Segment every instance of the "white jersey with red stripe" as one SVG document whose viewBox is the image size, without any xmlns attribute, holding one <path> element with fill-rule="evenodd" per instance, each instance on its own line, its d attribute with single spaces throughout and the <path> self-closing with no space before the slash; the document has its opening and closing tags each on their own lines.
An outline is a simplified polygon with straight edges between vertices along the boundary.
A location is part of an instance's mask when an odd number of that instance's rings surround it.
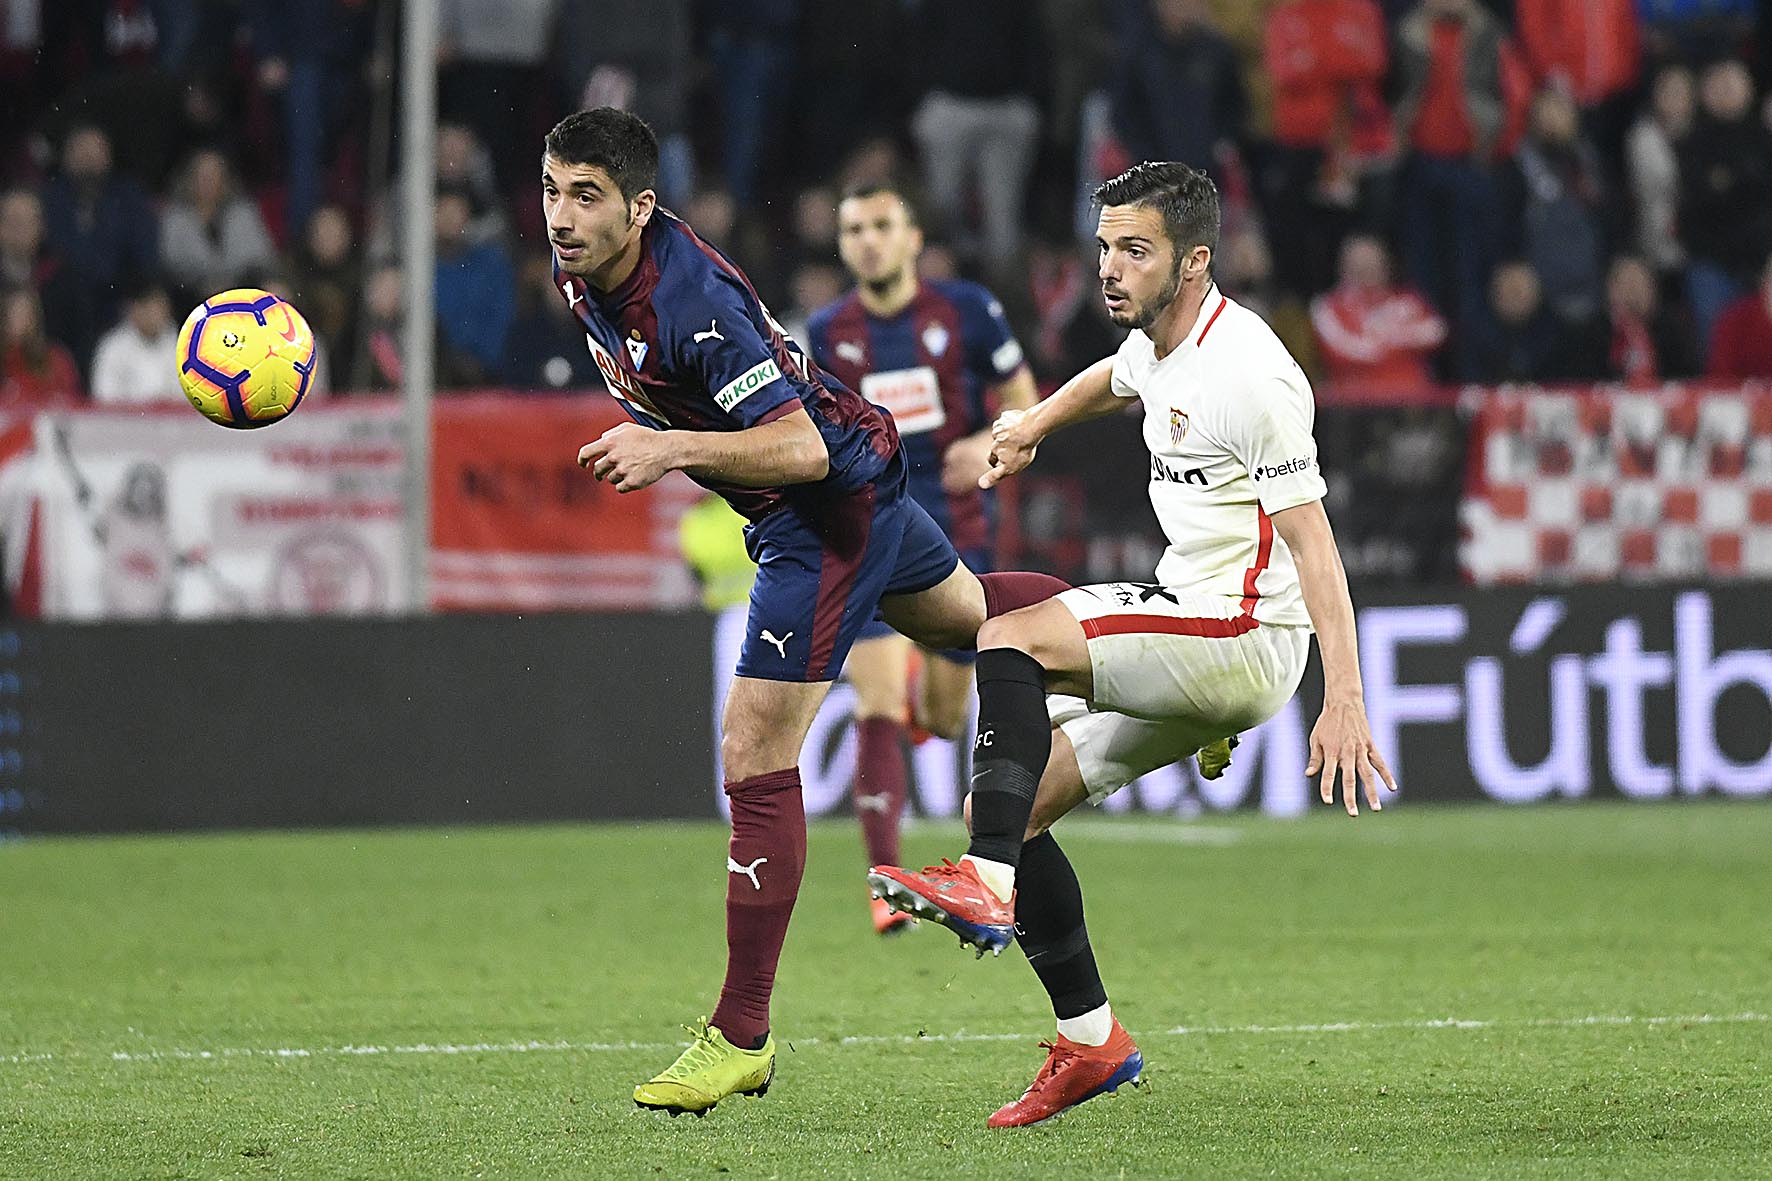
<svg viewBox="0 0 1772 1181">
<path fill-rule="evenodd" d="M 1271 514 L 1322 498 L 1326 493 L 1313 436 L 1314 399 L 1306 376 L 1266 323 L 1253 312 L 1222 295 L 1214 283 L 1207 290 L 1196 326 L 1187 339 L 1160 360 L 1147 333 L 1133 329 L 1114 358 L 1111 387 L 1117 396 L 1142 399 L 1145 412 L 1143 433 L 1151 458 L 1149 497 L 1170 544 L 1155 571 L 1160 585 L 1234 602 L 1238 613 L 1259 623 L 1306 627 L 1310 625 L 1292 555 L 1272 526 Z"/>
</svg>

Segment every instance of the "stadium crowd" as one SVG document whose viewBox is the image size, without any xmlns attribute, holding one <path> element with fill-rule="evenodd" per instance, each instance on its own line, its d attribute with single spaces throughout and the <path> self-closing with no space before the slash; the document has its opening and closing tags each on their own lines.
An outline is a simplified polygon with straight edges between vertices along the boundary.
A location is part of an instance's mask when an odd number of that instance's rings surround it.
<svg viewBox="0 0 1772 1181">
<path fill-rule="evenodd" d="M 1117 343 L 1095 294 L 1088 190 L 1137 158 L 1177 158 L 1209 170 L 1223 191 L 1227 219 L 1216 266 L 1225 290 L 1267 315 L 1324 391 L 1402 398 L 1441 382 L 1612 380 L 1635 384 L 1693 375 L 1772 377 L 1772 109 L 1761 44 L 1767 18 L 1751 0 L 973 0 L 961 5 L 918 0 L 443 0 L 436 204 L 438 371 L 444 387 L 579 388 L 596 382 L 578 330 L 554 292 L 533 177 L 540 135 L 561 114 L 585 105 L 626 105 L 648 119 L 663 141 L 662 199 L 740 261 L 790 328 L 843 291 L 833 209 L 845 186 L 887 174 L 914 178 L 932 236 L 924 267 L 983 278 L 1003 297 L 1041 378 L 1059 380 Z M 177 398 L 171 351 L 182 309 L 229 285 L 265 286 L 293 298 L 319 333 L 332 391 L 390 389 L 401 379 L 400 205 L 396 131 L 398 6 L 379 0 L 18 0 L 0 28 L 0 306 L 0 409 Z"/>
</svg>

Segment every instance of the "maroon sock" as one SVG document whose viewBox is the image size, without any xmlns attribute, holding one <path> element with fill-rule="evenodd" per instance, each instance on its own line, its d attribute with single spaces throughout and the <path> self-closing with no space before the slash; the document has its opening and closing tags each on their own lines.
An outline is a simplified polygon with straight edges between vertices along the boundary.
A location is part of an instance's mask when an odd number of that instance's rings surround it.
<svg viewBox="0 0 1772 1181">
<path fill-rule="evenodd" d="M 783 942 L 800 885 L 806 854 L 806 828 L 799 770 L 794 767 L 724 784 L 731 806 L 732 834 L 729 845 L 726 913 L 727 917 L 728 967 L 720 998 L 711 1021 L 733 1045 L 757 1049 L 769 1030 L 769 1003 Z"/>
<path fill-rule="evenodd" d="M 899 865 L 899 824 L 907 789 L 907 774 L 904 748 L 905 728 L 898 720 L 876 717 L 857 720 L 856 724 L 857 744 L 856 770 L 852 792 L 853 807 L 861 827 L 869 866 Z"/>
<path fill-rule="evenodd" d="M 1043 573 L 1015 571 L 983 574 L 979 576 L 985 595 L 987 618 L 991 618 L 1044 601 L 1072 587 L 1063 580 Z"/>
</svg>

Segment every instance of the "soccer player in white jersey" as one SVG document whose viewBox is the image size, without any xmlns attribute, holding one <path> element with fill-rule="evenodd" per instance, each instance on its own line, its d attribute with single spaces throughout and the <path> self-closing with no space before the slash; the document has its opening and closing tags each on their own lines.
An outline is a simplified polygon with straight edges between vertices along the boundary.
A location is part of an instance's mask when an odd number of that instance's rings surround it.
<svg viewBox="0 0 1772 1181">
<path fill-rule="evenodd" d="M 1031 1125 L 1140 1077 L 1144 1059 L 1109 1007 L 1085 928 L 1080 886 L 1049 827 L 1086 798 L 1097 801 L 1137 778 L 1270 718 L 1298 688 L 1313 629 L 1322 653 L 1326 705 L 1311 734 L 1307 776 L 1320 776 L 1321 799 L 1331 803 L 1338 776 L 1347 813 L 1357 816 L 1359 783 L 1372 810 L 1380 809 L 1380 785 L 1396 786 L 1371 737 L 1363 701 L 1352 604 L 1328 519 L 1312 430 L 1314 405 L 1307 379 L 1263 320 L 1218 292 L 1210 270 L 1221 219 L 1216 189 L 1206 176 L 1181 163 L 1142 163 L 1097 190 L 1099 275 L 1109 315 L 1131 331 L 1117 354 L 1090 367 L 1033 408 L 998 418 L 986 487 L 1028 466 L 1039 442 L 1056 429 L 1143 401 L 1152 504 L 1170 542 L 1151 584 L 1115 583 L 1078 588 L 987 622 L 979 634 L 977 675 L 980 706 L 967 817 L 972 841 L 962 861 L 916 872 L 875 866 L 869 884 L 895 906 L 947 926 L 984 953 L 1017 938 L 1053 1003 L 1058 1029 L 1046 1062 L 1025 1095 L 990 1116 L 990 1127 Z"/>
</svg>

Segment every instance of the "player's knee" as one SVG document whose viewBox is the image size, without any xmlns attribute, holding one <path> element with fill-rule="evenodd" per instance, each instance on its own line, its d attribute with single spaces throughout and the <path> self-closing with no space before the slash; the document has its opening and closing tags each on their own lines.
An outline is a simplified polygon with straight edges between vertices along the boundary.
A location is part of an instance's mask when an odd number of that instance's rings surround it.
<svg viewBox="0 0 1772 1181">
<path fill-rule="evenodd" d="M 978 649 L 1009 647 L 1026 649 L 1021 640 L 1020 630 L 1012 614 L 994 617 L 985 621 L 978 631 L 977 644 Z"/>
<path fill-rule="evenodd" d="M 767 736 L 729 732 L 721 738 L 721 757 L 724 776 L 731 780 L 743 779 L 778 769 L 783 757 L 772 748 L 773 744 Z"/>
<path fill-rule="evenodd" d="M 852 679 L 852 686 L 856 694 L 854 714 L 857 719 L 883 718 L 902 720 L 904 715 L 906 690 L 903 684 L 882 683 L 881 679 L 856 677 Z"/>
<path fill-rule="evenodd" d="M 953 703 L 925 704 L 919 711 L 918 721 L 921 728 L 937 738 L 952 740 L 959 737 L 966 721 L 965 699 Z"/>
</svg>

